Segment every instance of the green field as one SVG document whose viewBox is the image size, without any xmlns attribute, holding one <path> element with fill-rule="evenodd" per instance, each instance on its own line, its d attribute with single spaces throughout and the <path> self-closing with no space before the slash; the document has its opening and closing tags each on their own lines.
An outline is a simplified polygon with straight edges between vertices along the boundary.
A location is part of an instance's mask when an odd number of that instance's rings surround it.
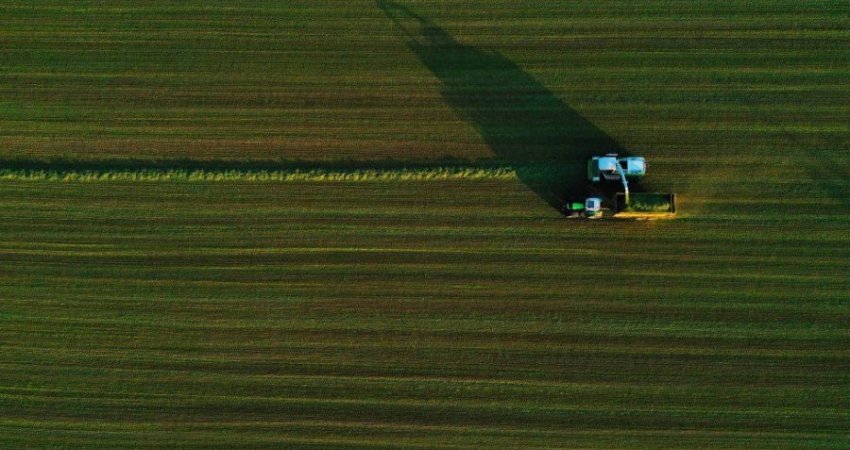
<svg viewBox="0 0 850 450">
<path fill-rule="evenodd" d="M 224 1 L 8 1 L 0 9 L 0 448 L 848 448 L 850 442 L 850 7 L 839 1 L 656 2 L 562 1 L 253 2 L 247 7 Z M 650 171 L 639 189 L 678 193 L 676 221 L 577 221 L 564 219 L 552 206 L 553 197 L 573 193 L 582 180 L 587 155 L 611 150 L 647 156 Z"/>
<path fill-rule="evenodd" d="M 685 155 L 689 158 L 782 157 L 789 150 L 846 149 L 850 126 L 847 122 L 850 16 L 844 1 L 779 1 L 775 0 L 682 2 L 552 1 L 409 1 L 403 3 L 466 50 L 466 65 L 452 65 L 453 52 L 414 51 L 401 31 L 373 1 L 256 1 L 242 8 L 229 1 L 88 1 L 4 1 L 0 6 L 0 155 L 4 158 L 54 158 L 379 159 L 487 158 L 494 155 L 500 124 L 474 117 L 478 107 L 499 111 L 539 133 L 548 125 L 562 130 L 576 124 L 570 114 L 580 114 L 627 148 L 641 151 L 654 160 Z M 462 94 L 511 84 L 538 91 L 537 107 L 508 91 L 466 100 Z M 547 129 L 543 137 L 564 138 Z M 420 32 L 408 17 L 412 32 Z"/>
<path fill-rule="evenodd" d="M 848 443 L 850 363 L 847 317 L 847 215 L 813 219 L 807 212 L 750 215 L 749 201 L 731 202 L 725 215 L 664 222 L 579 223 L 562 220 L 519 182 L 439 181 L 390 183 L 79 183 L 5 182 L 2 188 L 2 338 L 4 356 L 0 400 L 4 446 L 38 445 L 255 446 L 278 441 L 289 445 L 446 445 L 530 447 L 843 447 Z"/>
</svg>

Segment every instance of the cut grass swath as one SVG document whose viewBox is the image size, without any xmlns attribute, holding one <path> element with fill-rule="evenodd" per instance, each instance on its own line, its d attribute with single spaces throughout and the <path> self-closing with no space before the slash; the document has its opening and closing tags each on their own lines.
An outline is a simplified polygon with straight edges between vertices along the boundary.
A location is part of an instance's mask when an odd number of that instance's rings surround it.
<svg viewBox="0 0 850 450">
<path fill-rule="evenodd" d="M 356 182 L 361 183 L 399 181 L 496 180 L 507 180 L 516 179 L 516 171 L 509 167 L 474 168 L 466 167 L 436 167 L 432 168 L 404 169 L 303 170 L 299 169 L 287 170 L 195 170 L 165 169 L 161 170 L 111 171 L 71 170 L 67 171 L 53 170 L 0 170 L 0 180 L 17 181 L 81 182 L 86 183 L 118 181 L 159 182 L 220 182 L 224 181 L 257 182 Z"/>
</svg>

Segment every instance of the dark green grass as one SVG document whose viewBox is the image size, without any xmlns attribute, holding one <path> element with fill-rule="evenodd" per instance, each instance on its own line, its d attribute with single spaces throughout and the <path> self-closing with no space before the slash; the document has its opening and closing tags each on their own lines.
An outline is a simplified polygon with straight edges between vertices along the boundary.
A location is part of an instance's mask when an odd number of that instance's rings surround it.
<svg viewBox="0 0 850 450">
<path fill-rule="evenodd" d="M 540 447 L 731 447 L 840 448 L 848 445 L 850 368 L 846 231 L 850 223 L 845 213 L 813 218 L 806 209 L 752 214 L 749 198 L 729 201 L 715 214 L 664 222 L 577 222 L 564 220 L 518 181 L 373 183 L 65 183 L 9 181 L 1 185 L 0 340 L 4 352 L 0 370 L 0 442 L 5 446 L 118 447 L 391 447 L 395 446 Z"/>
<path fill-rule="evenodd" d="M 766 155 L 791 152 L 793 158 L 813 149 L 847 148 L 848 128 L 850 18 L 843 2 L 726 1 L 722 2 L 506 1 L 401 2 L 468 50 L 516 65 L 516 80 L 553 94 L 536 106 L 520 100 L 514 112 L 497 110 L 511 101 L 484 97 L 497 117 L 477 122 L 461 93 L 506 75 L 489 63 L 445 77 L 446 61 L 423 60 L 375 2 L 260 1 L 245 5 L 211 1 L 149 2 L 138 6 L 120 2 L 5 1 L 0 7 L 0 153 L 2 157 L 304 159 L 380 159 L 388 157 L 424 160 L 448 155 L 467 158 L 490 157 L 505 145 L 494 141 L 493 123 L 529 120 L 558 116 L 561 101 L 629 151 L 652 152 L 651 156 L 679 154 L 706 158 L 758 151 Z"/>
</svg>

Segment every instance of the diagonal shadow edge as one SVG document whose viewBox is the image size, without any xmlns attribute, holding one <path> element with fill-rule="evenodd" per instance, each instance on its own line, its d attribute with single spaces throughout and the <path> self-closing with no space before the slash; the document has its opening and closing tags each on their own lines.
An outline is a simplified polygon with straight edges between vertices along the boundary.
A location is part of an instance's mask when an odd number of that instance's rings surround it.
<svg viewBox="0 0 850 450">
<path fill-rule="evenodd" d="M 440 93 L 456 113 L 474 127 L 497 159 L 514 168 L 523 183 L 554 208 L 559 209 L 564 199 L 585 197 L 589 192 L 611 198 L 617 189 L 614 185 L 589 186 L 586 177 L 587 160 L 597 154 L 616 153 L 626 157 L 630 153 L 607 134 L 585 118 L 516 64 L 497 52 L 462 44 L 444 30 L 404 5 L 388 0 L 376 0 L 377 5 L 403 36 L 407 46 L 440 82 Z M 636 192 L 644 190 L 639 182 L 630 182 L 631 189 Z"/>
</svg>

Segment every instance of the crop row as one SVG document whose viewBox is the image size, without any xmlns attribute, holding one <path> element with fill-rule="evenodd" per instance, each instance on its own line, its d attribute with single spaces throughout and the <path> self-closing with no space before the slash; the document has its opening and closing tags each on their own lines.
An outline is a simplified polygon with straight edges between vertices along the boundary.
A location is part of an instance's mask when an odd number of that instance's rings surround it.
<svg viewBox="0 0 850 450">
<path fill-rule="evenodd" d="M 491 167 L 487 168 L 465 167 L 435 167 L 412 169 L 363 169 L 341 170 L 322 169 L 304 170 L 299 169 L 287 170 L 193 170 L 168 169 L 158 170 L 147 169 L 127 171 L 67 170 L 0 170 L 0 180 L 7 181 L 95 182 L 114 181 L 168 182 L 175 181 L 202 182 L 232 181 L 255 182 L 364 182 L 460 180 L 506 180 L 515 179 L 517 175 L 515 170 L 509 167 Z"/>
<path fill-rule="evenodd" d="M 487 179 L 477 182 L 453 179 L 406 183 L 310 182 L 64 183 L 6 180 L 0 183 L 0 339 L 3 357 L 0 374 L 0 447 L 201 447 L 205 448 L 465 446 L 469 447 L 846 448 L 850 362 L 846 307 L 847 277 L 846 213 L 813 221 L 809 209 L 771 208 L 753 215 L 747 194 L 727 199 L 724 214 L 697 197 L 688 202 L 703 214 L 670 222 L 588 222 L 564 220 L 518 180 Z M 814 197 L 817 206 L 832 199 Z"/>
</svg>

